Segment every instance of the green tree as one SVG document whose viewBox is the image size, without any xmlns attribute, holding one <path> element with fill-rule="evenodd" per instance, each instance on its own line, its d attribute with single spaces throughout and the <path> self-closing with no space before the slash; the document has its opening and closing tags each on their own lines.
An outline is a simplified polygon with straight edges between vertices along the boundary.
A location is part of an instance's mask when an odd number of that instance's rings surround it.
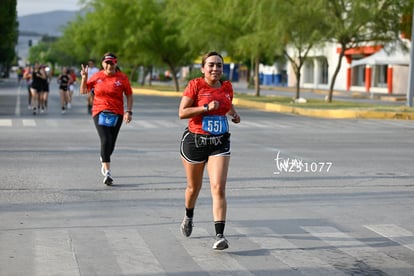
<svg viewBox="0 0 414 276">
<path fill-rule="evenodd" d="M 213 0 L 202 0 L 196 1 L 184 0 L 174 2 L 177 9 L 177 16 L 181 18 L 180 27 L 183 33 L 183 40 L 190 44 L 192 48 L 200 54 L 212 50 L 221 51 L 226 53 L 234 59 L 243 60 L 251 60 L 254 68 L 254 76 L 256 95 L 260 96 L 259 73 L 259 65 L 261 61 L 275 57 L 276 49 L 280 48 L 280 40 L 274 39 L 275 25 L 280 24 L 276 15 L 277 6 L 275 1 L 269 0 L 254 0 L 250 1 L 230 0 L 225 1 Z"/>
<path fill-rule="evenodd" d="M 41 40 L 42 41 L 39 41 L 37 45 L 33 46 L 29 49 L 29 55 L 28 59 L 31 64 L 35 63 L 33 62 L 38 62 L 42 64 L 46 64 L 46 63 L 50 62 L 49 53 L 50 48 L 50 44 L 47 43 Z"/>
<path fill-rule="evenodd" d="M 17 0 L 2 0 L 0 6 L 0 63 L 0 69 L 2 66 L 7 77 L 8 75 L 9 69 L 16 57 L 15 48 L 17 43 L 18 33 L 17 10 L 16 12 Z"/>
<path fill-rule="evenodd" d="M 267 61 L 271 64 L 283 55 L 290 60 L 297 79 L 297 99 L 299 95 L 300 73 L 303 64 L 311 48 L 316 47 L 327 40 L 337 42 L 341 47 L 338 65 L 332 78 L 329 99 L 331 100 L 333 87 L 346 49 L 369 43 L 387 42 L 397 40 L 399 32 L 403 27 L 400 19 L 411 7 L 413 0 L 317 0 L 313 1 L 253 0 L 249 1 L 235 0 L 138 0 L 134 1 L 124 0 L 84 0 L 86 13 L 67 26 L 63 36 L 52 48 L 55 56 L 59 58 L 85 60 L 90 57 L 100 57 L 104 51 L 112 51 L 120 55 L 121 64 L 135 69 L 142 65 L 149 70 L 154 66 L 167 66 L 172 74 L 177 92 L 180 88 L 175 75 L 181 66 L 192 65 L 196 57 L 210 50 L 215 50 L 240 61 L 251 61 L 255 83 L 256 95 L 260 95 L 258 70 L 259 64 Z"/>
<path fill-rule="evenodd" d="M 95 59 L 104 53 L 98 53 L 95 47 L 97 40 L 97 36 L 89 36 L 89 34 L 93 34 L 95 30 L 90 22 L 86 18 L 79 15 L 76 20 L 69 22 L 67 26 L 64 29 L 63 34 L 55 43 L 51 45 L 51 50 L 54 56 L 56 56 L 59 64 L 79 64 L 84 63 L 91 58 Z"/>
<path fill-rule="evenodd" d="M 241 57 L 250 58 L 254 71 L 253 75 L 255 91 L 255 96 L 260 96 L 260 88 L 259 67 L 260 63 L 266 63 L 265 61 L 270 60 L 273 65 L 276 55 L 283 45 L 281 40 L 276 34 L 276 30 L 282 27 L 283 22 L 278 17 L 279 6 L 277 1 L 269 0 L 242 1 L 234 0 L 226 2 L 227 6 L 223 10 L 235 9 L 235 14 L 230 13 L 231 17 L 227 17 L 225 13 L 221 14 L 230 23 L 234 20 L 237 25 L 233 25 L 233 30 L 239 26 L 240 32 L 230 45 L 229 52 Z"/>
<path fill-rule="evenodd" d="M 181 35 L 182 33 L 178 26 L 177 18 L 170 15 L 174 14 L 175 6 L 170 5 L 169 1 L 145 0 L 140 0 L 137 4 L 130 7 L 126 16 L 130 21 L 126 29 L 127 35 L 125 39 L 125 50 L 127 55 L 131 57 L 141 56 L 137 59 L 147 65 L 150 63 L 157 66 L 166 65 L 170 71 L 174 82 L 176 91 L 180 90 L 177 75 L 181 66 L 188 65 L 194 59 L 195 55 L 188 44 L 184 42 Z"/>
<path fill-rule="evenodd" d="M 54 56 L 59 64 L 74 65 L 85 64 L 89 58 L 98 61 L 104 53 L 110 51 L 115 53 L 121 56 L 122 50 L 122 42 L 125 36 L 124 27 L 127 21 L 124 16 L 126 8 L 127 1 L 117 1 L 117 6 L 110 4 L 116 4 L 111 1 L 102 0 L 104 1 L 82 1 L 83 7 L 83 12 L 78 14 L 77 18 L 66 25 L 63 30 L 63 34 L 56 42 L 51 45 L 51 55 Z M 128 63 L 127 59 L 121 58 L 121 64 L 123 65 Z M 99 67 L 99 61 L 95 64 Z M 112 8 L 114 12 L 110 12 Z"/>
<path fill-rule="evenodd" d="M 296 78 L 296 93 L 295 97 L 297 100 L 300 96 L 300 90 L 301 70 L 303 65 L 307 58 L 308 54 L 311 49 L 320 45 L 324 42 L 326 32 L 329 31 L 329 27 L 323 17 L 321 6 L 322 2 L 318 0 L 310 1 L 306 0 L 286 1 L 280 0 L 277 11 L 279 20 L 283 22 L 276 31 L 276 36 L 283 40 L 283 44 L 285 45 L 283 53 L 290 62 Z"/>
<path fill-rule="evenodd" d="M 324 10 L 325 14 L 324 18 L 331 27 L 331 31 L 328 35 L 331 40 L 339 44 L 341 49 L 338 56 L 338 62 L 330 83 L 329 93 L 327 101 L 332 103 L 333 90 L 346 50 L 360 46 L 376 44 L 384 44 L 399 41 L 401 32 L 404 28 L 405 21 L 402 20 L 404 15 L 412 13 L 413 0 L 383 0 L 379 1 L 375 0 L 325 0 Z"/>
<path fill-rule="evenodd" d="M 149 69 L 153 65 L 159 66 L 166 65 L 172 73 L 177 92 L 180 88 L 176 77 L 180 67 L 189 63 L 194 56 L 189 47 L 181 38 L 181 32 L 178 28 L 174 18 L 169 16 L 173 12 L 174 7 L 167 5 L 168 1 L 156 0 L 140 0 L 136 1 L 122 0 L 115 1 L 109 0 L 91 0 L 84 3 L 86 12 L 83 16 L 79 16 L 75 21 L 70 23 L 65 29 L 63 37 L 57 42 L 54 48 L 56 52 L 62 53 L 61 57 L 68 56 L 74 56 L 78 58 L 84 58 L 88 55 L 99 56 L 108 51 L 114 52 L 120 56 L 121 64 L 135 69 L 142 65 Z"/>
</svg>

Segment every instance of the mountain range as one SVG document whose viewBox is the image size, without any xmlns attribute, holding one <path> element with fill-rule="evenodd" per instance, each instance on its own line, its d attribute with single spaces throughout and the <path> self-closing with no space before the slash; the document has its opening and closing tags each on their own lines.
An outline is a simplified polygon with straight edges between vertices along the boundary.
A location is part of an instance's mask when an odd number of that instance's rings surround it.
<svg viewBox="0 0 414 276">
<path fill-rule="evenodd" d="M 75 20 L 78 13 L 78 11 L 73 11 L 57 10 L 49 12 L 33 14 L 18 17 L 19 27 L 19 31 L 20 35 L 59 36 L 61 36 L 63 27 L 65 27 L 69 21 Z"/>
</svg>

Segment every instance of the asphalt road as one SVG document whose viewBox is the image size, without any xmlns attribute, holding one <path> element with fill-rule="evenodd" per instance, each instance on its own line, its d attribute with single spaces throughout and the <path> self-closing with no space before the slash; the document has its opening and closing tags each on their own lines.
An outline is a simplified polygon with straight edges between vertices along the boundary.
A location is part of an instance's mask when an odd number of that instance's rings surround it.
<svg viewBox="0 0 414 276">
<path fill-rule="evenodd" d="M 414 126 L 412 121 L 395 120 L 341 120 L 321 119 L 243 109 L 238 109 L 243 121 L 238 125 L 231 124 L 232 153 L 227 190 L 228 202 L 228 219 L 225 232 L 231 247 L 219 253 L 211 249 L 214 231 L 207 174 L 196 208 L 194 233 L 191 238 L 185 238 L 178 232 L 183 213 L 185 177 L 178 152 L 179 141 L 186 122 L 179 120 L 177 114 L 178 98 L 135 95 L 134 122 L 122 127 L 112 162 L 112 170 L 115 181 L 113 187 L 103 186 L 100 171 L 98 138 L 91 119 L 87 114 L 85 97 L 75 96 L 72 109 L 64 115 L 60 114 L 59 98 L 54 84 L 51 88 L 48 113 L 33 116 L 27 108 L 26 89 L 9 82 L 0 82 L 0 269 L 0 275 L 264 275 L 414 275 L 414 216 L 412 210 L 414 199 L 413 140 Z"/>
</svg>

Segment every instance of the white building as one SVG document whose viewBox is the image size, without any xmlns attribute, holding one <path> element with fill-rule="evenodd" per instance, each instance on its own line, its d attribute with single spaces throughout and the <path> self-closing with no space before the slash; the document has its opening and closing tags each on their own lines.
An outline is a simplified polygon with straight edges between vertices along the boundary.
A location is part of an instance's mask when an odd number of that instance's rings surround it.
<svg viewBox="0 0 414 276">
<path fill-rule="evenodd" d="M 408 84 L 409 66 L 410 59 L 409 52 L 400 48 L 392 50 L 381 46 L 366 46 L 346 50 L 334 87 L 335 91 L 353 91 L 380 94 L 406 94 Z M 300 88 L 328 90 L 338 62 L 340 48 L 334 43 L 329 43 L 324 46 L 326 47 L 311 49 L 301 70 Z M 286 86 L 292 87 L 296 86 L 296 77 L 289 61 L 287 64 L 276 64 L 272 66 L 260 66 L 259 71 L 262 85 Z M 285 70 L 287 75 L 286 79 L 282 77 Z M 288 50 L 289 55 L 293 53 L 293 50 Z M 411 44 L 407 42 L 408 47 Z"/>
</svg>

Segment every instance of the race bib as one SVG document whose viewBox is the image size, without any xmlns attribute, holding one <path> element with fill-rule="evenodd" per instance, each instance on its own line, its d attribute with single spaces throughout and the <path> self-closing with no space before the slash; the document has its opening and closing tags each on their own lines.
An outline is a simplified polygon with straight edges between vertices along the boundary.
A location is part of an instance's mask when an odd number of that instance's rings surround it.
<svg viewBox="0 0 414 276">
<path fill-rule="evenodd" d="M 119 116 L 116 114 L 108 112 L 102 112 L 99 114 L 98 123 L 100 125 L 105 126 L 112 127 L 116 126 L 118 119 Z"/>
<path fill-rule="evenodd" d="M 219 116 L 215 115 L 217 116 L 204 116 L 202 122 L 202 129 L 207 132 L 214 135 L 219 135 L 225 133 L 227 133 L 229 129 L 228 124 L 227 117 L 225 116 Z"/>
</svg>

